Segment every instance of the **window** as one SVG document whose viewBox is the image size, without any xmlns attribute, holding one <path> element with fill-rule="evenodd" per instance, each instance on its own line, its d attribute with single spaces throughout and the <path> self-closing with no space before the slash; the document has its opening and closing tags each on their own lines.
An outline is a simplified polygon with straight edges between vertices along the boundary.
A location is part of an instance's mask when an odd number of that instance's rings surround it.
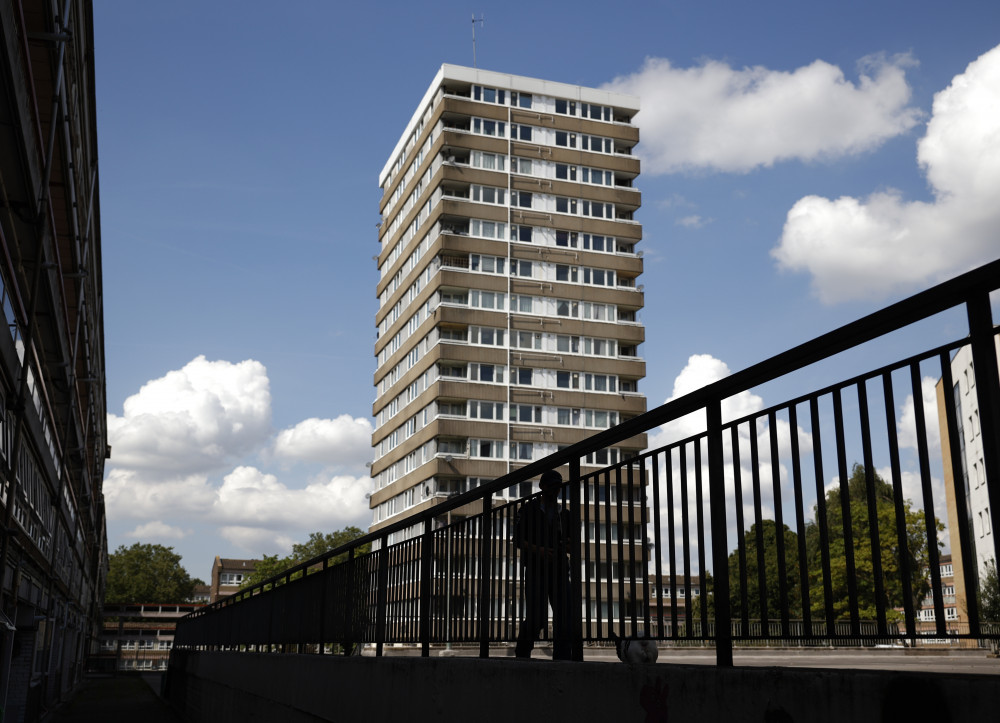
<svg viewBox="0 0 1000 723">
<path fill-rule="evenodd" d="M 506 90 L 502 89 L 497 89 L 478 86 L 473 86 L 473 96 L 474 100 L 498 104 L 506 105 Z"/>
<path fill-rule="evenodd" d="M 485 203 L 502 205 L 506 203 L 506 189 L 474 185 L 472 187 L 472 197 L 474 201 Z"/>
<path fill-rule="evenodd" d="M 502 155 L 487 153 L 480 151 L 473 151 L 471 156 L 472 162 L 472 166 L 489 170 L 497 170 L 501 171 L 505 170 L 505 163 L 506 157 Z"/>
<path fill-rule="evenodd" d="M 474 401 L 468 402 L 469 410 L 469 417 L 475 419 L 492 420 L 503 421 L 504 417 L 503 410 L 503 403 L 496 402 Z"/>
<path fill-rule="evenodd" d="M 470 235 L 478 237 L 504 239 L 506 235 L 506 224 L 498 222 L 473 219 L 470 222 Z"/>
<path fill-rule="evenodd" d="M 513 421 L 528 423 L 542 423 L 542 406 L 521 404 L 515 406 L 514 413 L 517 415 L 512 418 Z"/>
<path fill-rule="evenodd" d="M 585 389 L 589 391 L 612 392 L 616 392 L 616 377 L 612 375 L 594 374 L 585 374 Z"/>
<path fill-rule="evenodd" d="M 470 373 L 469 378 L 473 381 L 477 381 L 497 383 L 504 383 L 504 366 L 488 364 L 469 364 Z"/>
<path fill-rule="evenodd" d="M 512 137 L 515 139 L 530 142 L 532 139 L 532 132 L 533 128 L 530 126 L 516 124 L 512 124 Z"/>
<path fill-rule="evenodd" d="M 533 308 L 533 297 L 521 295 L 516 297 L 512 296 L 512 309 L 522 313 L 531 313 Z"/>
<path fill-rule="evenodd" d="M 484 256 L 477 254 L 470 254 L 470 269 L 477 272 L 486 273 L 505 274 L 506 259 L 500 257 Z"/>
<path fill-rule="evenodd" d="M 567 265 L 557 264 L 556 267 L 556 280 L 566 282 L 576 282 L 578 279 L 578 271 L 577 267 L 572 267 Z"/>
<path fill-rule="evenodd" d="M 529 192 L 519 191 L 514 191 L 511 193 L 512 201 L 512 205 L 523 208 L 532 208 L 533 193 Z"/>
<path fill-rule="evenodd" d="M 561 164 L 556 164 L 555 168 L 556 172 L 556 178 L 564 180 L 577 181 L 577 167 L 573 165 Z"/>
<path fill-rule="evenodd" d="M 502 122 L 478 118 L 473 118 L 473 133 L 487 136 L 506 137 L 506 124 Z"/>
<path fill-rule="evenodd" d="M 244 573 L 220 573 L 220 585 L 239 585 L 243 583 L 244 577 Z"/>
<path fill-rule="evenodd" d="M 531 159 L 519 158 L 512 158 L 512 172 L 528 175 L 532 175 L 532 163 Z"/>
<path fill-rule="evenodd" d="M 560 231 L 556 230 L 556 245 L 563 247 L 576 248 L 578 243 L 578 234 L 575 232 Z"/>
<path fill-rule="evenodd" d="M 470 453 L 472 457 L 489 458 L 504 458 L 503 448 L 505 443 L 501 440 L 488 440 L 470 439 Z"/>
<path fill-rule="evenodd" d="M 579 372 L 561 371 L 557 371 L 557 388 L 576 389 L 580 389 L 579 379 L 580 375 Z M 594 375 L 586 375 L 590 377 Z"/>
<path fill-rule="evenodd" d="M 511 259 L 511 274 L 523 277 L 532 277 L 533 273 L 533 262 L 526 260 Z"/>
<path fill-rule="evenodd" d="M 517 384 L 530 386 L 532 383 L 533 373 L 533 369 L 529 368 L 522 368 L 517 368 Z"/>
<path fill-rule="evenodd" d="M 516 331 L 511 331 L 512 336 L 511 341 L 513 347 L 527 349 L 541 349 L 542 334 L 538 332 Z"/>
<path fill-rule="evenodd" d="M 516 105 L 517 107 L 530 109 L 532 106 L 532 95 L 525 93 L 511 92 L 511 105 Z"/>
<path fill-rule="evenodd" d="M 568 133 L 564 131 L 556 131 L 555 138 L 557 146 L 572 148 L 577 148 L 577 134 L 573 133 Z"/>
<path fill-rule="evenodd" d="M 462 417 L 466 416 L 466 402 L 438 402 L 438 414 L 445 416 L 458 416 Z"/>
<path fill-rule="evenodd" d="M 565 353 L 579 353 L 580 345 L 580 337 L 574 336 L 559 335 L 556 337 L 557 343 L 557 351 Z"/>
<path fill-rule="evenodd" d="M 511 229 L 511 239 L 528 243 L 532 242 L 533 230 L 532 226 L 515 225 Z"/>
<path fill-rule="evenodd" d="M 533 459 L 533 444 L 529 442 L 511 442 L 511 453 L 513 458 L 521 460 L 529 460 Z"/>
</svg>

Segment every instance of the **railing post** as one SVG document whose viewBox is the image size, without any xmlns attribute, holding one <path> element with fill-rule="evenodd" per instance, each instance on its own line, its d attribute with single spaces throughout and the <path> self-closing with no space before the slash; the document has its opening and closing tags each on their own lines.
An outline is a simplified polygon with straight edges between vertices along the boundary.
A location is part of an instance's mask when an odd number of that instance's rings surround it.
<svg viewBox="0 0 1000 723">
<path fill-rule="evenodd" d="M 733 659 L 727 541 L 726 501 L 721 410 L 721 400 L 715 399 L 706 406 L 707 426 L 708 462 L 712 549 L 714 577 L 715 636 L 718 667 L 733 667 Z"/>
<path fill-rule="evenodd" d="M 491 618 L 492 547 L 493 543 L 492 502 L 492 493 L 486 493 L 483 498 L 482 521 L 479 556 L 480 560 L 479 568 L 480 574 L 478 597 L 478 614 L 479 624 L 480 658 L 489 658 L 489 649 Z"/>
<path fill-rule="evenodd" d="M 431 598 L 433 567 L 433 518 L 428 517 L 424 521 L 424 529 L 421 541 L 420 604 L 420 627 L 421 657 L 429 657 L 430 633 Z"/>
<path fill-rule="evenodd" d="M 389 553 L 388 536 L 384 535 L 381 540 L 381 547 L 379 551 L 379 557 L 376 599 L 376 656 L 381 657 L 383 653 L 386 631 L 387 610 Z"/>
<path fill-rule="evenodd" d="M 569 463 L 570 523 L 569 537 L 570 561 L 570 581 L 568 598 L 565 613 L 569 615 L 569 632 L 571 636 L 571 659 L 575 661 L 583 661 L 583 649 L 581 575 L 580 564 L 581 531 L 580 460 L 575 456 Z"/>
<path fill-rule="evenodd" d="M 1000 382 L 994 330 L 988 289 L 977 292 L 968 300 L 967 307 L 977 398 L 980 415 L 980 432 L 982 436 L 983 458 L 988 495 L 990 502 L 991 527 L 994 531 L 994 560 L 1000 560 L 1000 534 L 996 534 L 1000 524 L 1000 433 Z M 982 572 L 977 569 L 977 577 Z"/>
</svg>

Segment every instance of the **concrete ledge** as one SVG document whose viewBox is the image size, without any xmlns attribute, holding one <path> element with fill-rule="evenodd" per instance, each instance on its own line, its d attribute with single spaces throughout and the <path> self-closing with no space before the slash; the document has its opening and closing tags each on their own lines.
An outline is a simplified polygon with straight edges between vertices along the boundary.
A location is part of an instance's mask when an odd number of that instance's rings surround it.
<svg viewBox="0 0 1000 723">
<path fill-rule="evenodd" d="M 1000 676 L 893 672 L 889 671 L 740 667 L 730 669 L 678 664 L 631 667 L 616 663 L 578 663 L 497 659 L 387 657 L 383 658 L 176 651 L 172 654 L 166 692 L 171 705 L 191 723 L 227 720 L 306 722 L 357 720 L 475 720 L 479 723 L 523 721 L 745 721 L 831 723 L 849 721 L 856 723 L 931 720 L 935 722 L 993 720 L 1000 695 Z"/>
</svg>

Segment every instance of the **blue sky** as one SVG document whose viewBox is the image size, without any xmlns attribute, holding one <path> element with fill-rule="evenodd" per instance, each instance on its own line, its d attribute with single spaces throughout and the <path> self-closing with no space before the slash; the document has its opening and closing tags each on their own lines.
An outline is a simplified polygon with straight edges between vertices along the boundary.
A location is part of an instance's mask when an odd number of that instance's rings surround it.
<svg viewBox="0 0 1000 723">
<path fill-rule="evenodd" d="M 839 2 L 504 3 L 475 6 L 453 2 L 347 5 L 321 2 L 159 3 L 101 0 L 94 5 L 109 424 L 112 453 L 105 484 L 110 547 L 141 540 L 174 546 L 192 574 L 205 578 L 214 556 L 247 557 L 284 551 L 313 531 L 369 524 L 366 501 L 372 387 L 379 172 L 441 62 L 472 65 L 471 14 L 486 16 L 477 31 L 477 64 L 482 68 L 640 94 L 643 232 L 647 377 L 642 388 L 651 407 L 683 390 L 750 365 L 1000 254 L 1000 214 L 992 206 L 1000 176 L 1000 6 L 993 2 Z M 927 345 L 965 333 L 948 320 L 898 342 Z"/>
</svg>

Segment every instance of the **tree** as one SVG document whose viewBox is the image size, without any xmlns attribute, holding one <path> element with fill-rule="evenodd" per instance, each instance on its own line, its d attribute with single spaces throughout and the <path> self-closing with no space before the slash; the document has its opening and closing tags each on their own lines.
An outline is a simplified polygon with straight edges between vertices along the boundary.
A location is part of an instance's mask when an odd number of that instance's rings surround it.
<svg viewBox="0 0 1000 723">
<path fill-rule="evenodd" d="M 780 618 L 782 577 L 779 573 L 777 524 L 774 520 L 764 519 L 758 524 L 754 523 L 744 535 L 744 544 L 746 564 L 747 606 L 747 616 L 749 620 L 762 619 L 762 614 L 758 550 L 763 550 L 764 581 L 767 618 L 772 619 Z M 799 582 L 800 578 L 798 544 L 798 535 L 783 524 L 784 564 L 784 585 L 790 617 L 800 618 L 802 609 Z M 743 606 L 741 591 L 739 549 L 730 554 L 728 561 L 731 617 L 737 619 L 742 618 Z"/>
<path fill-rule="evenodd" d="M 193 593 L 194 582 L 180 563 L 181 556 L 173 552 L 173 548 L 155 544 L 134 543 L 131 547 L 121 546 L 109 556 L 109 568 L 106 586 L 105 601 L 109 603 L 178 603 L 188 601 Z"/>
<path fill-rule="evenodd" d="M 241 587 L 246 588 L 259 584 L 265 580 L 280 574 L 289 568 L 312 559 L 361 537 L 366 533 L 354 526 L 349 526 L 344 529 L 325 534 L 318 532 L 311 533 L 307 542 L 294 544 L 290 555 L 283 557 L 276 555 L 265 556 L 257 563 L 255 571 L 245 579 Z M 356 550 L 355 555 L 367 553 L 371 547 L 367 543 Z M 347 558 L 347 553 L 343 553 L 333 558 L 335 564 Z"/>
<path fill-rule="evenodd" d="M 844 619 L 850 616 L 850 602 L 846 561 L 846 541 L 851 541 L 854 557 L 856 590 L 860 619 L 875 619 L 877 615 L 876 583 L 871 544 L 872 525 L 869 518 L 867 472 L 863 465 L 854 464 L 847 485 L 851 525 L 845 536 L 841 490 L 838 485 L 828 493 L 825 499 L 825 507 L 832 588 L 832 605 L 835 618 Z M 923 513 L 913 509 L 910 500 L 903 501 L 905 540 L 901 547 L 897 530 L 893 486 L 873 471 L 872 478 L 879 545 L 878 560 L 881 564 L 882 604 L 890 620 L 902 618 L 895 609 L 904 607 L 903 561 L 907 561 L 911 602 L 916 610 L 929 589 L 926 573 L 930 566 L 930 554 Z M 810 589 L 811 612 L 816 616 L 824 616 L 825 608 L 818 508 L 816 520 L 807 525 L 806 536 Z M 941 545 L 936 536 L 945 526 L 936 520 L 934 544 Z"/>
<path fill-rule="evenodd" d="M 983 575 L 980 579 L 976 595 L 981 623 L 990 623 L 994 625 L 1000 624 L 1000 579 L 995 560 L 990 560 L 985 564 Z M 994 639 L 991 643 L 992 651 L 994 655 L 1000 654 L 1000 641 Z M 984 628 L 985 632 L 991 628 Z"/>
</svg>

